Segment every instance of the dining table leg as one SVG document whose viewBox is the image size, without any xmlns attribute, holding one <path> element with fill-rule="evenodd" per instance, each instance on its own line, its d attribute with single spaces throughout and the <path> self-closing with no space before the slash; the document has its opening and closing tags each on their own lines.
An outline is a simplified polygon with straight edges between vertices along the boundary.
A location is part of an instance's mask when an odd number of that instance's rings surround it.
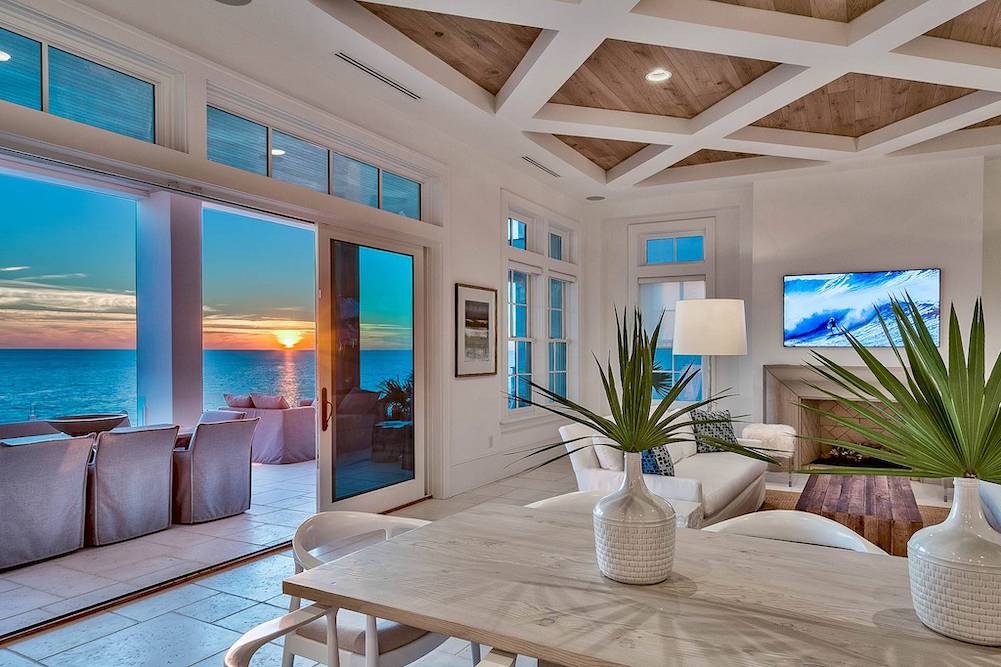
<svg viewBox="0 0 1001 667">
<path fill-rule="evenodd" d="M 339 650 L 337 632 L 336 619 L 338 608 L 330 608 L 326 613 L 326 627 L 327 639 L 326 643 L 327 649 L 327 667 L 340 667 L 339 658 Z"/>
</svg>

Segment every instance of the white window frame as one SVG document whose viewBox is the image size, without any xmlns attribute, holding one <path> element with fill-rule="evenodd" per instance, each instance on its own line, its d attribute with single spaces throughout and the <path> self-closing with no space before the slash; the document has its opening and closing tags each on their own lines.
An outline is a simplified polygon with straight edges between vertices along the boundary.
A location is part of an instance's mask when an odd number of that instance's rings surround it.
<svg viewBox="0 0 1001 667">
<path fill-rule="evenodd" d="M 268 144 L 267 148 L 268 170 L 267 178 L 271 178 L 271 151 L 272 131 L 275 130 L 328 150 L 328 195 L 333 197 L 333 160 L 336 153 L 369 165 L 378 169 L 379 180 L 378 207 L 382 211 L 382 172 L 387 171 L 418 183 L 420 187 L 420 220 L 403 216 L 399 217 L 418 223 L 441 224 L 436 219 L 440 207 L 435 205 L 434 200 L 438 192 L 439 177 L 429 169 L 425 169 L 411 162 L 393 158 L 388 153 L 371 149 L 354 140 L 350 140 L 326 126 L 321 126 L 292 115 L 281 109 L 250 98 L 209 81 L 207 85 L 206 106 L 210 106 L 259 124 L 267 128 Z"/>
<path fill-rule="evenodd" d="M 629 276 L 628 281 L 630 302 L 639 308 L 639 285 L 643 283 L 670 281 L 705 280 L 705 298 L 713 298 L 715 294 L 715 238 L 716 216 L 702 216 L 673 219 L 640 219 L 628 224 L 627 231 Z M 699 235 L 703 236 L 703 260 L 652 264 L 646 263 L 646 241 L 650 239 Z M 703 384 L 703 397 L 710 387 L 714 386 L 714 376 L 709 376 Z M 703 358 L 702 366 L 703 372 L 714 373 L 712 366 Z M 662 336 L 673 337 L 673 332 L 662 332 Z"/>
<path fill-rule="evenodd" d="M 54 47 L 70 54 L 153 85 L 154 144 L 181 150 L 187 150 L 185 135 L 185 118 L 176 112 L 177 100 L 183 98 L 185 83 L 183 74 L 134 49 L 93 36 L 76 27 L 66 25 L 26 7 L 13 6 L 9 9 L 16 14 L 2 16 L 1 27 L 41 44 L 41 111 L 49 114 L 49 46 Z"/>
<path fill-rule="evenodd" d="M 499 230 L 501 238 L 505 306 L 503 310 L 503 321 L 498 324 L 506 334 L 499 352 L 503 357 L 505 372 L 497 374 L 502 388 L 501 425 L 521 424 L 554 417 L 551 413 L 534 406 L 508 408 L 508 343 L 512 340 L 509 336 L 508 270 L 515 270 L 529 274 L 529 322 L 528 337 L 516 339 L 532 342 L 532 382 L 548 388 L 549 376 L 549 344 L 550 340 L 549 319 L 549 278 L 556 278 L 566 283 L 564 298 L 564 340 L 567 344 L 567 398 L 575 399 L 578 394 L 579 343 L 579 303 L 578 299 L 579 267 L 572 260 L 578 256 L 577 248 L 581 237 L 580 226 L 575 221 L 502 189 L 502 206 Z M 516 218 L 526 224 L 526 250 L 508 246 L 508 218 Z M 563 260 L 549 258 L 549 232 L 559 234 L 563 239 Z M 533 392 L 533 400 L 540 401 L 541 397 Z"/>
</svg>

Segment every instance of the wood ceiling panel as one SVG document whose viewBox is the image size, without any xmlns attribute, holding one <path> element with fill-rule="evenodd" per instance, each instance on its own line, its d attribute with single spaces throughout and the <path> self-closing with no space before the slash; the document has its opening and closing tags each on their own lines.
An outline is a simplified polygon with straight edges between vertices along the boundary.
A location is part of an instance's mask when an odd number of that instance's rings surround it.
<svg viewBox="0 0 1001 667">
<path fill-rule="evenodd" d="M 700 165 L 735 160 L 757 157 L 761 157 L 761 155 L 710 149 L 703 149 L 674 164 L 671 168 Z"/>
<path fill-rule="evenodd" d="M 842 77 L 755 122 L 755 126 L 857 137 L 973 92 L 969 89 L 876 76 L 852 73 Z"/>
<path fill-rule="evenodd" d="M 601 45 L 550 100 L 555 103 L 687 118 L 692 118 L 777 65 L 772 62 L 615 40 L 606 40 Z M 645 80 L 645 75 L 656 67 L 664 67 L 673 73 L 672 79 L 653 84 Z"/>
<path fill-rule="evenodd" d="M 541 32 L 540 28 L 502 23 L 362 2 L 362 6 L 492 94 L 497 94 Z"/>
<path fill-rule="evenodd" d="M 636 142 L 561 135 L 554 136 L 603 169 L 608 170 L 630 157 L 647 146 L 648 144 Z"/>
<path fill-rule="evenodd" d="M 945 23 L 926 34 L 930 36 L 994 47 L 1001 47 L 1001 0 L 989 0 Z"/>
<path fill-rule="evenodd" d="M 882 0 L 715 0 L 723 3 L 823 19 L 844 22 L 849 22 L 860 16 L 882 2 Z"/>
</svg>

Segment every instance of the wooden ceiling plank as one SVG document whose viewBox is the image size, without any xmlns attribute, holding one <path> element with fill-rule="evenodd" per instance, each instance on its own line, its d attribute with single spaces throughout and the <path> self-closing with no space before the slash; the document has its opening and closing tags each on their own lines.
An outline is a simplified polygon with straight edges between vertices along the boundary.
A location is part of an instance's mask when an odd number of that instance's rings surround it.
<svg viewBox="0 0 1001 667">
<path fill-rule="evenodd" d="M 562 135 L 553 135 L 560 140 L 605 170 L 610 169 L 649 145 L 644 143 Z"/>
<path fill-rule="evenodd" d="M 846 23 L 860 16 L 879 4 L 883 0 L 714 0 L 721 3 L 745 7 L 772 11 Z"/>
<path fill-rule="evenodd" d="M 1001 47 L 1001 0 L 990 0 L 971 9 L 926 33 L 929 36 L 993 47 Z"/>
<path fill-rule="evenodd" d="M 363 7 L 445 62 L 484 89 L 496 96 L 541 32 L 539 28 L 483 20 L 362 2 Z"/>
</svg>

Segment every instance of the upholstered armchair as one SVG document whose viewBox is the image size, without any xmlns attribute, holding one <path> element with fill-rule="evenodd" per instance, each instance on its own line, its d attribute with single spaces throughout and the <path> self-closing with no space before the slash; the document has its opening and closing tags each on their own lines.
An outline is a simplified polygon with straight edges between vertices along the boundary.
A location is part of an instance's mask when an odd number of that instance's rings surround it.
<svg viewBox="0 0 1001 667">
<path fill-rule="evenodd" d="M 814 456 L 801 446 L 795 428 L 789 425 L 777 424 L 751 423 L 745 426 L 742 432 L 742 438 L 759 441 L 766 454 L 779 461 L 780 466 L 769 465 L 769 469 L 777 469 L 788 474 L 788 486 L 792 486 L 792 471 L 802 468 L 814 460 Z"/>
<path fill-rule="evenodd" d="M 87 498 L 86 543 L 92 546 L 99 546 L 133 538 L 168 528 L 171 524 L 171 459 L 178 430 L 177 426 L 120 429 L 104 432 L 98 436 L 93 460 L 87 469 Z"/>
<path fill-rule="evenodd" d="M 199 423 L 186 449 L 174 449 L 173 456 L 174 475 L 173 484 L 173 518 L 176 523 L 188 524 L 209 521 L 239 514 L 249 509 L 251 502 L 251 446 L 259 418 Z"/>
<path fill-rule="evenodd" d="M 14 446 L 0 446 L 0 570 L 59 555 L 81 548 L 84 543 L 85 489 L 87 466 L 94 442 L 92 435 L 68 439 L 54 440 Z"/>
</svg>

